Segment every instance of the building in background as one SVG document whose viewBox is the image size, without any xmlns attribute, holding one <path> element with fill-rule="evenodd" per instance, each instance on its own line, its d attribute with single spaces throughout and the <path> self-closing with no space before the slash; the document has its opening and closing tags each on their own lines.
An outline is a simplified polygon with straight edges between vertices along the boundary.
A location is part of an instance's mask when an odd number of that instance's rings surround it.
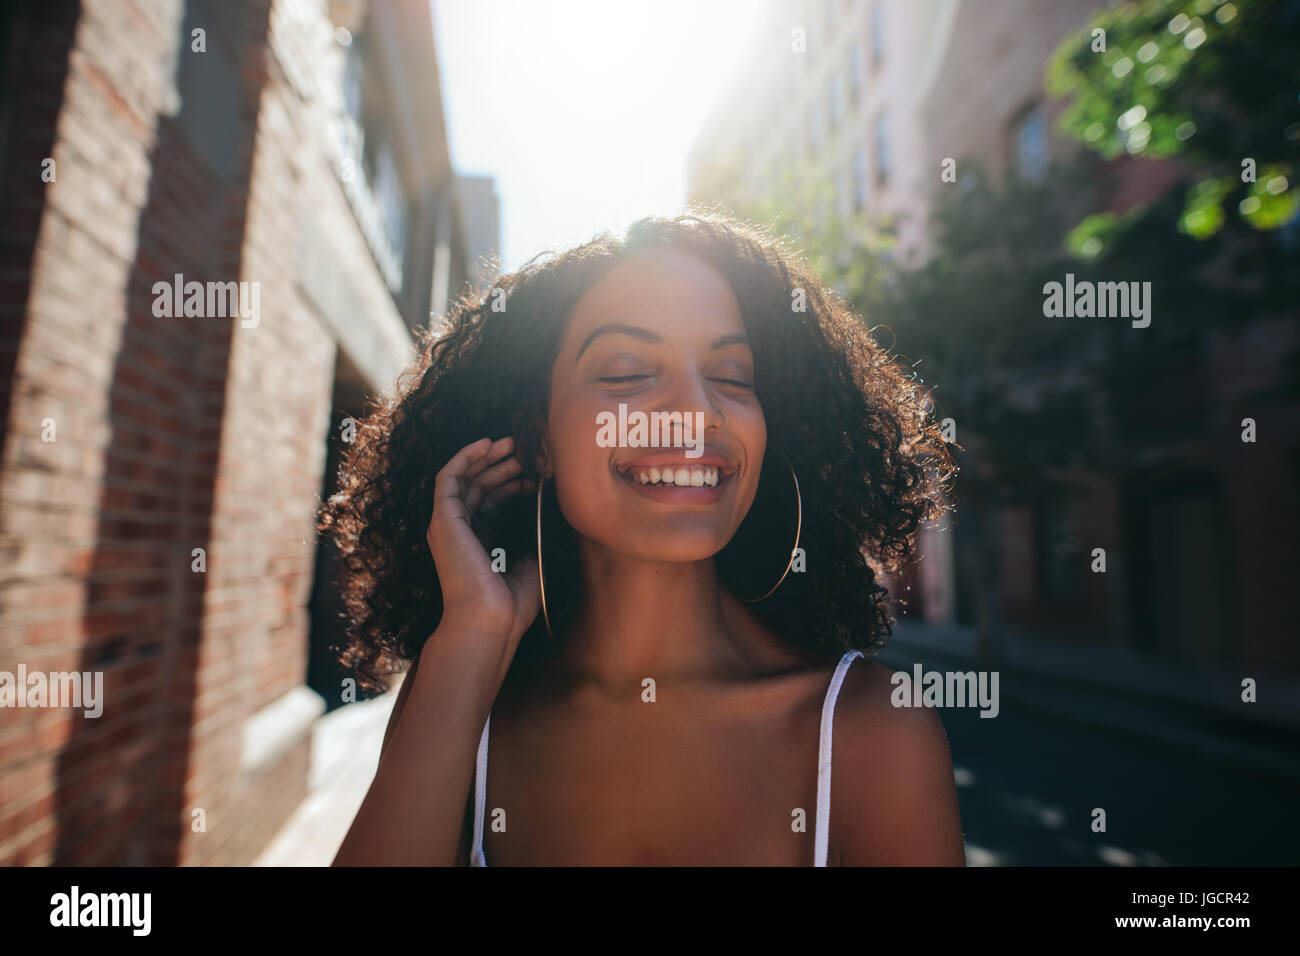
<svg viewBox="0 0 1300 956">
<path fill-rule="evenodd" d="M 898 4 L 857 0 L 800 0 L 785 3 L 768 0 L 762 10 L 765 26 L 757 32 L 761 42 L 742 60 L 733 83 L 709 112 L 688 163 L 691 193 L 713 195 L 719 178 L 737 184 L 743 196 L 769 195 L 789 182 L 828 181 L 840 215 L 897 231 L 899 255 L 912 255 L 921 243 L 926 216 L 918 204 L 926 146 L 916 87 L 918 74 L 936 69 L 949 37 L 943 32 L 944 0 L 914 0 Z M 831 210 L 820 208 L 819 218 Z"/>
<path fill-rule="evenodd" d="M 1098 0 L 1011 1 L 987 7 L 960 0 L 769 0 L 763 5 L 760 43 L 743 58 L 732 84 L 710 111 L 688 162 L 692 194 L 715 195 L 720 180 L 738 182 L 741 196 L 769 196 L 792 177 L 795 182 L 824 181 L 832 187 L 827 198 L 841 218 L 891 231 L 897 241 L 892 254 L 906 264 L 923 257 L 930 211 L 943 158 L 980 159 L 994 173 L 1014 167 L 1044 173 L 1050 154 L 1049 125 L 1054 113 L 1042 93 L 1044 64 L 1059 42 L 1086 24 Z"/>
<path fill-rule="evenodd" d="M 332 554 L 313 533 L 318 501 L 332 493 L 343 425 L 413 357 L 413 335 L 468 279 L 466 242 L 448 150 L 431 18 L 427 0 L 249 0 L 158 0 L 128 5 L 109 0 L 21 0 L 0 10 L 0 170 L 7 229 L 0 236 L 0 365 L 0 670 L 103 672 L 103 715 L 96 719 L 62 707 L 0 711 L 0 864 L 242 864 L 251 861 L 305 794 L 312 720 L 346 698 L 346 684 L 326 648 L 339 632 Z"/>
<path fill-rule="evenodd" d="M 500 236 L 500 201 L 495 189 L 495 180 L 487 176 L 460 175 L 458 179 L 459 196 L 468 260 L 470 264 L 470 280 L 473 290 L 483 292 L 499 274 Z"/>
<path fill-rule="evenodd" d="M 1143 452 L 1110 472 L 1069 474 L 1059 491 L 1031 504 L 997 507 L 982 524 L 967 495 L 954 527 L 922 529 L 919 558 L 891 587 L 920 596 L 905 613 L 951 635 L 968 634 L 977 622 L 979 564 L 991 560 L 985 540 L 994 541 L 1003 629 L 1013 645 L 1074 679 L 1116 684 L 1201 707 L 1213 698 L 1224 713 L 1232 709 L 1241 673 L 1265 673 L 1293 681 L 1300 677 L 1300 651 L 1283 636 L 1295 633 L 1296 615 L 1286 581 L 1297 565 L 1295 505 L 1280 506 L 1272 523 L 1262 515 L 1267 503 L 1294 502 L 1299 460 L 1296 405 L 1278 411 L 1269 447 L 1242 444 L 1235 423 L 1253 412 L 1242 400 L 1243 386 L 1272 380 L 1295 331 L 1284 317 L 1245 340 L 1213 335 L 1187 356 L 1154 356 L 1149 381 L 1133 386 L 1128 434 L 1140 423 Z M 892 230 L 898 243 L 891 254 L 902 267 L 925 262 L 943 161 L 955 159 L 957 171 L 976 161 L 998 181 L 1007 173 L 1027 182 L 1042 181 L 1051 163 L 1082 154 L 1082 146 L 1051 133 L 1061 104 L 1046 99 L 1044 66 L 1062 41 L 1081 30 L 1104 0 L 1017 0 L 988 4 L 964 0 L 804 0 L 766 5 L 759 45 L 743 60 L 730 89 L 714 106 L 690 155 L 692 198 L 728 195 L 750 200 L 779 195 L 789 182 L 829 181 L 826 199 L 846 221 Z M 1174 163 L 1125 157 L 1105 166 L 1118 214 L 1160 195 L 1173 179 Z M 1276 699 L 1271 707 L 1251 708 L 1263 720 L 1300 726 L 1300 713 Z M 1083 542 L 1113 556 L 1109 574 L 1089 574 Z"/>
</svg>

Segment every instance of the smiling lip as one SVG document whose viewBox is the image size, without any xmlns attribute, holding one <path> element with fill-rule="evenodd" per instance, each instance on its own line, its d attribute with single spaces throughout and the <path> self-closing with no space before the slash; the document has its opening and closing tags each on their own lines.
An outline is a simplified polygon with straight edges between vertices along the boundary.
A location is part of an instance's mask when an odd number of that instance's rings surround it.
<svg viewBox="0 0 1300 956">
<path fill-rule="evenodd" d="M 708 449 L 698 458 L 685 457 L 684 449 L 674 448 L 649 452 L 635 459 L 613 466 L 616 476 L 644 496 L 660 502 L 708 504 L 718 500 L 736 473 L 736 468 L 726 456 L 713 449 Z M 715 467 L 718 471 L 717 485 L 642 485 L 632 474 L 633 469 L 639 469 L 664 466 L 681 467 Z"/>
<path fill-rule="evenodd" d="M 616 472 L 618 479 L 641 494 L 653 500 L 669 503 L 688 503 L 707 504 L 717 501 L 730 484 L 732 473 L 724 473 L 719 465 L 719 476 L 717 485 L 711 486 L 644 485 L 624 472 Z M 675 462 L 664 462 L 669 465 Z"/>
<path fill-rule="evenodd" d="M 632 467 L 648 468 L 654 466 L 694 467 L 713 466 L 719 469 L 719 487 L 725 478 L 731 477 L 735 473 L 735 468 L 728 457 L 713 449 L 706 448 L 700 457 L 693 458 L 685 456 L 685 449 L 661 450 L 647 453 L 629 461 L 615 464 L 615 469 L 621 476 L 625 476 Z"/>
</svg>

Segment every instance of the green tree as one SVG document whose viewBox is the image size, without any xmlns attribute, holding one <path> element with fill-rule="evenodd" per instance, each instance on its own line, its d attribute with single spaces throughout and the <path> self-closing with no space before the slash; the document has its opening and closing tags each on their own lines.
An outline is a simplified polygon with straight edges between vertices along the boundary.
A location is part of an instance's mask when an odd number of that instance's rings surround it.
<svg viewBox="0 0 1300 956">
<path fill-rule="evenodd" d="M 1047 65 L 1047 87 L 1053 94 L 1070 98 L 1057 123 L 1060 129 L 1106 159 L 1127 156 L 1165 159 L 1176 164 L 1178 179 L 1170 191 L 1121 215 L 1100 210 L 1085 218 L 1068 237 L 1072 249 L 1083 258 L 1141 273 L 1157 285 L 1163 314 L 1178 318 L 1156 330 L 1145 351 L 1148 356 L 1161 347 L 1167 356 L 1187 351 L 1207 326 L 1236 332 L 1261 320 L 1294 315 L 1300 288 L 1300 56 L 1300 4 L 1292 0 L 1145 0 L 1099 10 L 1088 28 L 1063 43 Z M 1291 401 L 1300 395 L 1300 349 L 1285 359 L 1283 381 L 1250 397 Z M 1136 371 L 1125 358 L 1141 359 L 1134 351 L 1113 355 L 1112 372 L 1120 380 Z"/>
<path fill-rule="evenodd" d="M 800 168 L 790 165 L 772 169 L 770 180 L 757 190 L 750 190 L 745 178 L 748 165 L 740 154 L 732 154 L 702 171 L 693 193 L 694 203 L 719 208 L 747 222 L 758 225 L 803 256 L 815 274 L 855 306 L 878 300 L 892 270 L 887 257 L 895 242 L 891 222 L 866 222 L 854 216 L 846 217 L 840 213 L 833 182 L 825 170 L 818 167 Z"/>
<path fill-rule="evenodd" d="M 1070 100 L 1059 121 L 1060 128 L 1109 160 L 1122 155 L 1178 158 L 1190 170 L 1179 229 L 1197 238 L 1208 238 L 1236 221 L 1256 230 L 1273 230 L 1290 221 L 1300 207 L 1300 183 L 1296 182 L 1300 145 L 1300 7 L 1294 0 L 1244 0 L 1240 5 L 1224 0 L 1148 0 L 1100 10 L 1088 28 L 1061 45 L 1048 65 L 1048 90 Z M 1099 48 L 1098 30 L 1104 31 L 1104 51 Z"/>
</svg>

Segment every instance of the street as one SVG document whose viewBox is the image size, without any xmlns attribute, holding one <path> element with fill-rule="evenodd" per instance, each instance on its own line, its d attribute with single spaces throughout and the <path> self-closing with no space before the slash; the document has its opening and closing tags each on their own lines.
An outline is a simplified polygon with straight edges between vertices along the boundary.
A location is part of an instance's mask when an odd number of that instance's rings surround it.
<svg viewBox="0 0 1300 956">
<path fill-rule="evenodd" d="M 1141 736 L 1096 729 L 1025 706 L 1014 697 L 1014 680 L 1003 674 L 1001 709 L 996 719 L 981 719 L 977 708 L 949 709 L 941 713 L 949 738 L 958 785 L 968 865 L 1294 865 L 1300 862 L 1300 829 L 1294 810 L 1300 803 L 1300 787 L 1293 781 L 1225 761 L 1213 761 Z M 1105 832 L 1092 832 L 1093 808 L 1105 810 Z"/>
</svg>

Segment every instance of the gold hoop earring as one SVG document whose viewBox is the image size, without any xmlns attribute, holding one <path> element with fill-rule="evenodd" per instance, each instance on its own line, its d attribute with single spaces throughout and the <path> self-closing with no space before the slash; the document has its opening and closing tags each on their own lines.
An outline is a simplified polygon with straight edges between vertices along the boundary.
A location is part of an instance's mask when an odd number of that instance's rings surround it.
<svg viewBox="0 0 1300 956">
<path fill-rule="evenodd" d="M 537 487 L 537 560 L 539 576 L 539 586 L 541 597 L 541 605 L 546 628 L 548 633 L 554 642 L 555 636 L 551 628 L 545 595 L 542 548 L 542 524 L 541 520 L 542 508 L 542 490 L 546 475 L 540 475 Z"/>
<path fill-rule="evenodd" d="M 798 481 L 793 467 L 784 451 L 780 453 L 790 471 L 794 485 L 796 496 L 796 529 L 795 540 L 784 570 L 774 586 L 758 598 L 739 598 L 743 603 L 756 603 L 765 599 L 777 590 L 788 575 L 793 564 L 794 558 L 798 550 L 802 523 L 802 504 Z"/>
<path fill-rule="evenodd" d="M 776 584 L 762 595 L 756 598 L 738 598 L 745 603 L 756 603 L 765 599 L 777 590 L 789 573 L 799 546 L 802 523 L 802 502 L 796 473 L 787 456 L 781 453 L 790 471 L 796 494 L 796 529 L 795 540 L 785 567 Z M 537 489 L 537 559 L 542 612 L 548 635 L 555 641 L 555 636 L 551 627 L 545 592 L 542 545 L 542 494 L 545 478 L 543 474 L 539 479 Z"/>
</svg>

